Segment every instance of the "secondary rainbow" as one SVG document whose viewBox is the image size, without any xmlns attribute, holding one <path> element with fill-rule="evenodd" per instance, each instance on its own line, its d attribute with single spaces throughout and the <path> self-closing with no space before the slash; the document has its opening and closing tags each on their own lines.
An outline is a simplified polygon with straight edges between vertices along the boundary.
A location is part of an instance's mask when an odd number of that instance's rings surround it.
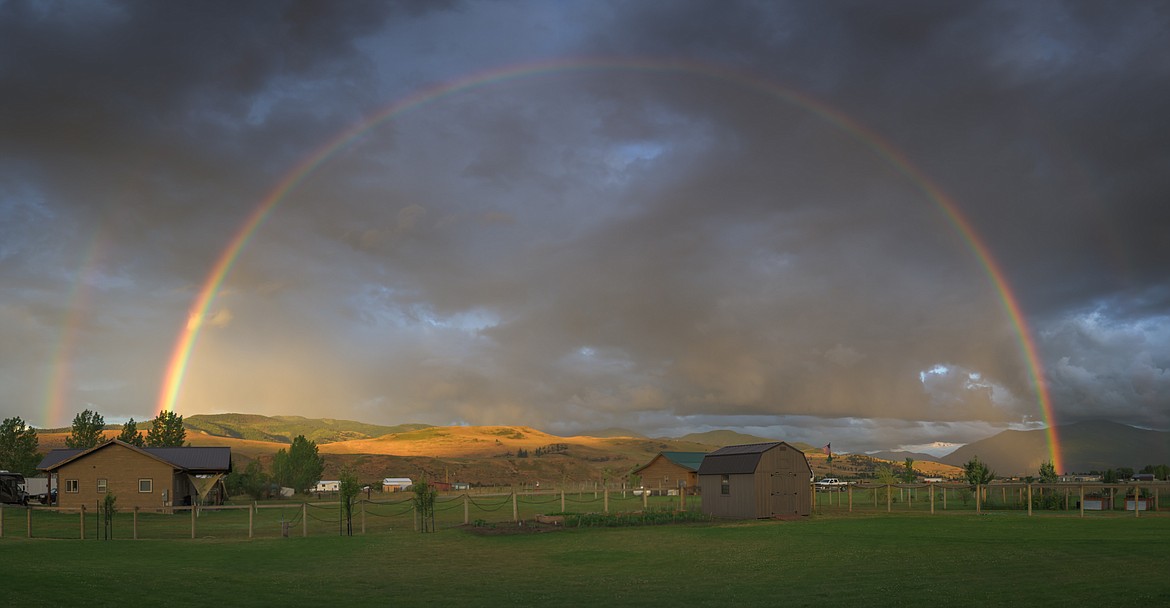
<svg viewBox="0 0 1170 608">
<path fill-rule="evenodd" d="M 481 72 L 421 90 L 398 101 L 338 134 L 301 161 L 281 180 L 249 215 L 217 258 L 190 307 L 187 322 L 176 341 L 165 373 L 157 408 L 167 411 L 174 410 L 192 351 L 203 322 L 224 280 L 254 233 L 285 196 L 317 168 L 364 133 L 409 110 L 452 94 L 503 82 L 546 74 L 574 71 L 636 71 L 683 74 L 713 79 L 757 91 L 813 113 L 847 133 L 879 155 L 913 182 L 936 204 L 972 251 L 989 277 L 1016 332 L 1041 413 L 1046 424 L 1050 458 L 1058 472 L 1064 470 L 1052 405 L 1043 369 L 1032 334 L 1003 270 L 954 200 L 883 137 L 839 111 L 807 95 L 781 87 L 754 74 L 720 65 L 690 61 L 649 59 L 577 58 L 518 65 Z"/>
</svg>

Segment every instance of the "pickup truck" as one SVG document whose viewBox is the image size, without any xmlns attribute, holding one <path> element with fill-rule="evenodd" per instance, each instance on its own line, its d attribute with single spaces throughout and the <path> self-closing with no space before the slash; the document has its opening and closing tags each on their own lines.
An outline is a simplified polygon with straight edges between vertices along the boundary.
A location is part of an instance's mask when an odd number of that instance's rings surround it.
<svg viewBox="0 0 1170 608">
<path fill-rule="evenodd" d="M 829 478 L 824 478 L 814 483 L 814 485 L 818 491 L 843 491 L 847 485 L 847 483 L 843 482 L 836 478 L 828 477 Z"/>
</svg>

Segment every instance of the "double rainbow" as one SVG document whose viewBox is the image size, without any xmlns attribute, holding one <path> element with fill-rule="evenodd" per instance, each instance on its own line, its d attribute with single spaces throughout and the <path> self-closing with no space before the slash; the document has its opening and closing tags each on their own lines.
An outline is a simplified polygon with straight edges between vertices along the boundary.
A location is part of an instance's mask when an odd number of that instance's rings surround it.
<svg viewBox="0 0 1170 608">
<path fill-rule="evenodd" d="M 705 78 L 755 91 L 810 112 L 843 131 L 884 159 L 918 186 L 943 213 L 971 250 L 991 281 L 1016 332 L 1047 430 L 1050 457 L 1057 471 L 1064 471 L 1051 400 L 1035 342 L 1003 270 L 956 202 L 886 139 L 837 110 L 804 94 L 784 88 L 752 74 L 723 66 L 689 61 L 644 59 L 607 59 L 585 58 L 516 65 L 478 73 L 419 91 L 396 102 L 335 136 L 306 157 L 282 178 L 246 219 L 217 258 L 189 310 L 188 321 L 175 342 L 158 399 L 158 409 L 171 411 L 175 409 L 187 366 L 204 320 L 225 278 L 257 229 L 286 196 L 321 165 L 364 133 L 410 110 L 452 94 L 515 80 L 568 71 L 638 71 L 682 74 Z"/>
</svg>

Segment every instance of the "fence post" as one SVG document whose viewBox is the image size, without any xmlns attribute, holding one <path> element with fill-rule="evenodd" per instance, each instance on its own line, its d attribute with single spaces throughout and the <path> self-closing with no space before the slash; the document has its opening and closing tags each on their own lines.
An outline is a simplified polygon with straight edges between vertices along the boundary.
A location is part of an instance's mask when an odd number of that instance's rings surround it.
<svg viewBox="0 0 1170 608">
<path fill-rule="evenodd" d="M 1033 493 L 1032 484 L 1028 482 L 1027 487 L 1028 511 L 1028 517 L 1032 516 L 1033 504 Z"/>
<path fill-rule="evenodd" d="M 848 498 L 848 511 L 851 513 L 853 510 L 853 485 L 847 486 Z"/>
<path fill-rule="evenodd" d="M 976 484 L 976 495 L 977 515 L 982 513 L 981 512 L 982 488 L 982 484 Z"/>
<path fill-rule="evenodd" d="M 609 514 L 609 497 L 608 486 L 606 486 L 603 491 L 603 509 L 604 513 Z"/>
<path fill-rule="evenodd" d="M 516 489 L 513 487 L 512 497 L 513 515 L 513 522 L 519 522 L 518 513 L 518 498 Z"/>
<path fill-rule="evenodd" d="M 928 490 L 930 494 L 930 510 L 931 514 L 935 514 L 935 504 L 934 483 L 931 481 L 928 485 Z"/>
<path fill-rule="evenodd" d="M 887 495 L 887 513 L 891 512 L 892 499 L 891 490 L 891 485 L 886 483 Z"/>
<path fill-rule="evenodd" d="M 644 485 L 642 488 L 643 510 L 644 511 L 648 510 L 648 500 L 649 490 Z M 562 498 L 562 511 L 564 511 L 563 504 L 563 495 Z"/>
<path fill-rule="evenodd" d="M 302 537 L 307 539 L 307 503 L 302 503 Z"/>
<path fill-rule="evenodd" d="M 562 515 L 566 511 L 565 500 L 565 491 L 562 486 L 560 494 L 561 510 Z"/>
<path fill-rule="evenodd" d="M 470 523 L 469 512 L 469 496 L 465 493 L 463 496 L 464 518 L 464 525 L 468 525 Z"/>
<path fill-rule="evenodd" d="M 81 541 L 85 539 L 85 506 L 84 502 L 81 506 L 79 513 L 80 517 L 80 535 Z"/>
</svg>

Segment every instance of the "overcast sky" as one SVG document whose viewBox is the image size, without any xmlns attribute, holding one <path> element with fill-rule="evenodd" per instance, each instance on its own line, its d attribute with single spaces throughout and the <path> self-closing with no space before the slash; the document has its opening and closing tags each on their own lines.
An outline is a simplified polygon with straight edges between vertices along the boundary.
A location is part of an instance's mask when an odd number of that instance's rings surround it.
<svg viewBox="0 0 1170 608">
<path fill-rule="evenodd" d="M 62 426 L 87 407 L 114 421 L 152 418 L 175 346 L 216 261 L 250 216 L 297 167 L 367 120 L 370 127 L 341 145 L 274 205 L 242 250 L 203 317 L 175 406 L 180 414 L 243 412 L 355 419 L 374 423 L 525 424 L 563 435 L 617 426 L 657 436 L 724 427 L 848 452 L 975 440 L 1009 428 L 1036 428 L 1046 422 L 1022 342 L 1034 339 L 1058 424 L 1101 418 L 1161 430 L 1170 426 L 1170 5 L 1162 2 L 573 2 L 0 2 L 0 413 L 40 426 Z M 1022 337 L 988 269 L 943 203 L 949 200 L 1003 272 L 1031 334 Z"/>
</svg>

